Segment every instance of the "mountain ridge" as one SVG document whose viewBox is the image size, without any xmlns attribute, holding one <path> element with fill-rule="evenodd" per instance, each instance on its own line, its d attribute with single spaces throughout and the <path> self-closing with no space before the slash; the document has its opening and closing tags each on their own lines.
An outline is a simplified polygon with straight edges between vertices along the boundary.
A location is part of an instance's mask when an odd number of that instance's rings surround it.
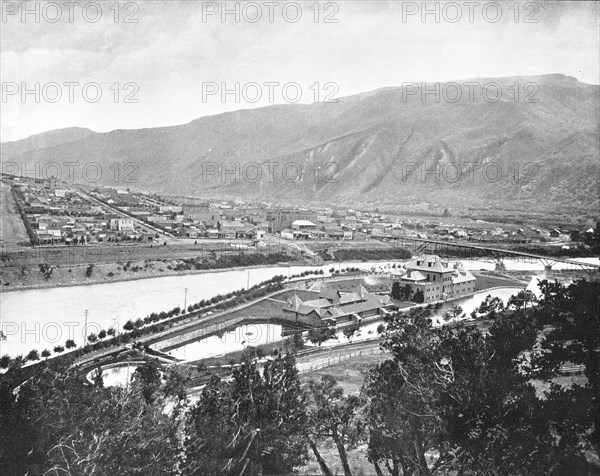
<svg viewBox="0 0 600 476">
<path fill-rule="evenodd" d="M 65 139 L 59 141 L 60 131 L 52 131 L 18 141 L 2 144 L 2 161 L 46 164 L 53 161 L 95 162 L 104 170 L 116 163 L 134 163 L 138 168 L 137 183 L 112 183 L 108 172 L 97 184 L 155 189 L 161 193 L 281 201 L 295 200 L 310 202 L 366 204 L 408 204 L 424 202 L 467 208 L 493 202 L 501 206 L 547 209 L 549 203 L 589 212 L 598 204 L 599 134 L 598 106 L 600 86 L 578 82 L 575 78 L 554 75 L 481 79 L 470 95 L 453 102 L 417 95 L 408 96 L 403 88 L 387 87 L 342 98 L 337 103 L 289 104 L 234 111 L 199 118 L 182 125 L 140 129 L 121 129 L 100 134 L 83 128 L 62 129 Z M 503 96 L 496 102 L 486 101 L 483 84 L 499 84 Z M 537 164 L 536 173 L 525 183 L 521 178 Z M 525 102 L 526 91 L 535 91 L 534 102 Z M 429 172 L 436 166 L 442 171 L 438 180 Z M 452 83 L 464 84 L 470 80 L 439 83 L 441 89 Z M 460 174 L 460 179 L 454 180 L 449 173 Z M 519 97 L 508 95 L 519 89 Z M 499 179 L 489 174 L 500 171 Z M 52 136 L 42 141 L 44 134 Z"/>
</svg>

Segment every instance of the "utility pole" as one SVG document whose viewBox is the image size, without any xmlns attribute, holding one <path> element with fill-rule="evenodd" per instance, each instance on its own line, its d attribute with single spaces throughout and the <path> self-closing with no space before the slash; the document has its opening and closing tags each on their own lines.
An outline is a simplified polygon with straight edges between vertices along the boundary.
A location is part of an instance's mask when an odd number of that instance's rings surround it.
<svg viewBox="0 0 600 476">
<path fill-rule="evenodd" d="M 184 291 L 184 304 L 183 313 L 185 314 L 187 307 L 187 298 L 188 288 L 186 287 Z"/>
<path fill-rule="evenodd" d="M 84 341 L 84 345 L 86 345 L 87 341 L 87 331 L 88 323 L 87 325 L 89 312 L 86 308 L 85 313 L 85 319 L 84 330 L 85 334 Z"/>
<path fill-rule="evenodd" d="M 247 285 L 246 289 L 249 290 L 250 286 L 249 287 L 250 275 L 250 271 L 248 268 L 247 273 Z"/>
</svg>

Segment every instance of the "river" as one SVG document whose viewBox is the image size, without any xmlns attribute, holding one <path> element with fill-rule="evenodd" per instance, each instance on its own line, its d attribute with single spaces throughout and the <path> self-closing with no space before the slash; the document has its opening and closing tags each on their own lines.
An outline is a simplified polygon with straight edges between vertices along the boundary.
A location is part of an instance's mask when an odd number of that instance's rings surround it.
<svg viewBox="0 0 600 476">
<path fill-rule="evenodd" d="M 327 276 L 330 268 L 357 267 L 364 270 L 384 270 L 393 263 L 401 263 L 400 259 L 386 262 L 353 262 L 329 263 L 319 266 L 294 266 L 262 267 L 245 270 L 228 270 L 198 274 L 164 277 L 80 286 L 27 290 L 5 291 L 0 292 L 0 328 L 6 336 L 6 340 L 0 340 L 0 355 L 7 354 L 13 356 L 25 353 L 32 349 L 51 349 L 57 345 L 63 345 L 67 339 L 73 339 L 79 346 L 84 342 L 85 313 L 87 309 L 88 334 L 112 327 L 119 329 L 128 320 L 143 317 L 153 312 L 167 311 L 177 306 L 183 307 L 186 287 L 188 305 L 213 296 L 241 289 L 271 278 L 276 275 L 294 275 L 306 270 L 323 269 Z M 541 264 L 504 260 L 508 270 L 544 271 Z M 495 264 L 490 261 L 465 261 L 465 268 L 472 270 L 494 270 Z M 599 257 L 580 260 L 586 262 L 600 263 Z"/>
</svg>

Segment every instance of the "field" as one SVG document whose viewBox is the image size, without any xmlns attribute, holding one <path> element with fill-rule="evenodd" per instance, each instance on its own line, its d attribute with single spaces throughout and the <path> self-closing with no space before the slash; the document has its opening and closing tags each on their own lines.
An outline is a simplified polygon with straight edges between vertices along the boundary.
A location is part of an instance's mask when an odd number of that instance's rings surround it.
<svg viewBox="0 0 600 476">
<path fill-rule="evenodd" d="M 12 195 L 10 186 L 4 182 L 0 182 L 1 205 L 0 206 L 0 246 L 9 246 L 21 243 L 29 243 L 29 239 L 24 225 L 15 203 Z"/>
<path fill-rule="evenodd" d="M 516 278 L 511 279 L 502 277 L 499 277 L 496 273 L 488 272 L 473 272 L 473 275 L 477 278 L 475 286 L 475 291 L 485 290 L 486 289 L 499 286 L 508 286 L 512 287 L 527 286 L 523 282 Z"/>
</svg>

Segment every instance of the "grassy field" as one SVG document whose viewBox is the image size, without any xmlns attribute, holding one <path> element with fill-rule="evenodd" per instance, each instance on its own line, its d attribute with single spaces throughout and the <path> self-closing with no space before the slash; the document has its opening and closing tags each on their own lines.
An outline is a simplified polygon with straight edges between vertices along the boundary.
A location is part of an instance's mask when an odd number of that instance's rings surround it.
<svg viewBox="0 0 600 476">
<path fill-rule="evenodd" d="M 282 308 L 287 299 L 296 295 L 302 300 L 316 299 L 318 297 L 318 293 L 313 291 L 295 290 L 291 290 L 280 294 L 269 300 L 262 300 L 241 310 L 231 312 L 228 317 L 232 319 L 239 317 L 257 316 L 274 317 L 282 315 Z"/>
<path fill-rule="evenodd" d="M 0 182 L 1 205 L 0 212 L 0 245 L 10 246 L 19 243 L 29 243 L 29 239 L 24 225 L 20 215 L 17 210 L 11 190 L 10 186 L 4 182 Z"/>
<path fill-rule="evenodd" d="M 473 274 L 477 279 L 475 286 L 475 291 L 484 290 L 493 287 L 501 286 L 522 287 L 526 287 L 523 283 L 517 279 L 510 279 L 493 275 L 491 272 L 473 272 Z"/>
</svg>

